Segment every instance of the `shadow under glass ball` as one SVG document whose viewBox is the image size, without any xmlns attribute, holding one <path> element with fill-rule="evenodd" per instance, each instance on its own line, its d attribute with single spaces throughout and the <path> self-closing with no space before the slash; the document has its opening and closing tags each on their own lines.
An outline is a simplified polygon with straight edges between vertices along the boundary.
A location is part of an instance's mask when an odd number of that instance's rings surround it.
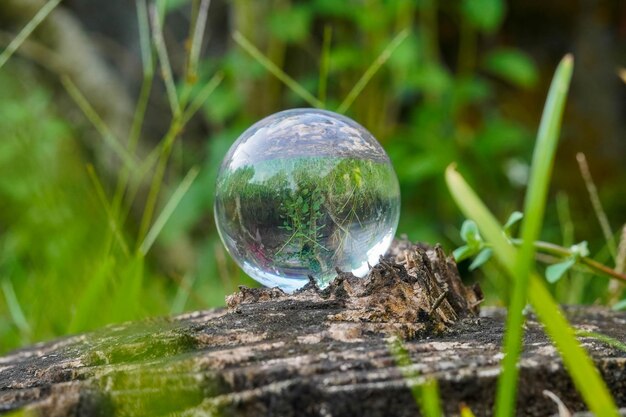
<svg viewBox="0 0 626 417">
<path fill-rule="evenodd" d="M 277 113 L 258 122 L 243 133 L 229 150 L 218 173 L 214 211 L 218 230 L 226 249 L 247 274 L 264 285 L 291 292 L 306 284 L 311 274 L 322 288 L 336 275 L 335 267 L 362 277 L 368 272 L 368 264 L 374 265 L 387 250 L 394 237 L 399 219 L 400 195 L 397 177 L 385 151 L 369 132 L 351 119 L 332 112 L 313 109 L 294 109 Z"/>
</svg>

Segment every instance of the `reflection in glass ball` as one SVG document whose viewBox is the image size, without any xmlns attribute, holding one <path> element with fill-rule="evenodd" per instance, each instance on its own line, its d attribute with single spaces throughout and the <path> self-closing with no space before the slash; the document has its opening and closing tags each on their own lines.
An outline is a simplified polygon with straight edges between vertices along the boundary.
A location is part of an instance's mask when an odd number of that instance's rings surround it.
<svg viewBox="0 0 626 417">
<path fill-rule="evenodd" d="M 248 275 L 264 285 L 292 292 L 306 284 L 311 274 L 322 288 L 336 276 L 335 267 L 362 277 L 368 272 L 368 264 L 375 265 L 388 248 L 395 234 L 399 218 L 400 194 L 397 177 L 385 151 L 370 133 L 351 119 L 332 112 L 313 109 L 294 109 L 277 113 L 258 122 L 243 133 L 226 154 L 218 175 L 215 203 L 215 218 L 219 233 L 229 253 Z"/>
</svg>

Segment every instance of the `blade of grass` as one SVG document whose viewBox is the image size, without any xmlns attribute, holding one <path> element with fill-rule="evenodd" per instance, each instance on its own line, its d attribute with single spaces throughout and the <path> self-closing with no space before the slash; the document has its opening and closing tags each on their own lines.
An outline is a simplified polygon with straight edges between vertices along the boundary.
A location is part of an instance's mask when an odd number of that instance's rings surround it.
<svg viewBox="0 0 626 417">
<path fill-rule="evenodd" d="M 66 90 L 87 118 L 101 135 L 105 142 L 118 156 L 127 167 L 132 170 L 137 166 L 137 161 L 119 141 L 100 117 L 70 78 L 66 76 L 62 76 L 61 81 Z"/>
<path fill-rule="evenodd" d="M 186 109 L 182 116 L 182 124 L 185 125 L 195 114 L 204 104 L 208 98 L 219 85 L 222 81 L 224 76 L 222 72 L 217 72 L 209 81 L 198 93 L 194 99 Z"/>
<path fill-rule="evenodd" d="M 573 56 L 567 55 L 557 67 L 548 95 L 539 127 L 531 168 L 530 179 L 525 198 L 524 211 L 525 215 L 521 227 L 522 244 L 514 265 L 514 285 L 507 316 L 502 373 L 498 382 L 495 410 L 495 415 L 502 417 L 514 415 L 517 389 L 518 369 L 517 364 L 521 348 L 524 322 L 523 309 L 527 301 L 528 281 L 533 265 L 535 250 L 534 242 L 538 239 L 542 225 L 550 178 L 559 135 L 561 122 L 573 69 Z"/>
<path fill-rule="evenodd" d="M 443 415 L 440 403 L 439 396 L 438 384 L 436 380 L 432 378 L 426 378 L 423 383 L 416 383 L 415 381 L 419 376 L 418 372 L 413 368 L 413 364 L 406 348 L 398 337 L 394 337 L 389 340 L 388 347 L 399 369 L 410 388 L 414 399 L 418 405 L 422 414 L 426 417 L 440 417 Z"/>
<path fill-rule="evenodd" d="M 61 0 L 51 0 L 44 5 L 24 27 L 7 47 L 0 55 L 0 68 L 2 68 L 15 52 L 31 34 L 49 15 L 56 7 L 60 4 Z"/>
<path fill-rule="evenodd" d="M 112 208 L 108 201 L 107 197 L 101 182 L 99 180 L 94 168 L 91 164 L 87 164 L 87 170 L 89 177 L 93 184 L 98 198 L 103 206 L 109 223 L 110 230 L 115 237 L 125 256 L 129 257 L 130 253 L 128 247 Z"/>
<path fill-rule="evenodd" d="M 77 300 L 75 310 L 67 329 L 67 333 L 75 333 L 87 330 L 93 325 L 94 315 L 97 316 L 101 315 L 103 300 L 109 295 L 107 285 L 114 272 L 115 262 L 114 258 L 105 254 L 102 260 L 93 271 L 90 271 L 89 279 Z"/>
<path fill-rule="evenodd" d="M 202 0 L 199 9 L 194 26 L 194 30 L 190 48 L 188 63 L 188 72 L 187 76 L 192 78 L 193 80 L 197 79 L 197 71 L 199 60 L 200 52 L 206 28 L 206 24 L 210 5 L 210 0 Z"/>
<path fill-rule="evenodd" d="M 178 289 L 175 296 L 170 309 L 170 315 L 176 315 L 182 313 L 184 310 L 191 293 L 196 280 L 196 275 L 192 274 L 186 274 L 182 279 L 178 286 Z"/>
<path fill-rule="evenodd" d="M 149 74 L 154 74 L 154 66 L 153 49 L 151 41 L 150 28 L 148 13 L 148 8 L 145 0 L 136 0 L 137 19 L 139 32 L 140 48 L 143 67 L 143 71 L 144 77 Z"/>
<path fill-rule="evenodd" d="M 323 108 L 324 104 L 288 75 L 280 68 L 270 60 L 260 51 L 242 34 L 237 30 L 233 35 L 234 41 L 247 52 L 258 62 L 296 94 L 313 107 L 318 108 Z"/>
<path fill-rule="evenodd" d="M 114 289 L 111 301 L 111 310 L 110 314 L 112 322 L 119 322 L 131 320 L 138 318 L 143 307 L 141 300 L 141 291 L 143 284 L 145 258 L 140 254 L 134 254 L 127 262 L 115 269 L 119 271 L 120 277 L 117 283 L 118 284 Z"/>
<path fill-rule="evenodd" d="M 599 222 L 609 250 L 615 264 L 617 257 L 616 245 L 613 232 L 611 228 L 607 217 L 598 194 L 598 192 L 594 182 L 584 153 L 578 152 L 576 157 L 583 180 L 587 189 L 595 214 Z"/>
<path fill-rule="evenodd" d="M 137 145 L 141 132 L 149 98 L 153 83 L 154 77 L 154 60 L 153 47 L 151 42 L 149 18 L 147 5 L 145 0 L 136 0 L 136 5 L 137 15 L 143 71 L 143 79 L 141 88 L 134 115 L 130 133 L 129 147 L 133 153 Z"/>
<path fill-rule="evenodd" d="M 380 68 L 384 65 L 394 52 L 407 37 L 411 29 L 407 28 L 397 34 L 389 43 L 381 53 L 367 69 L 348 94 L 336 111 L 342 114 L 346 112 L 368 83 Z"/>
<path fill-rule="evenodd" d="M 32 330 L 25 316 L 18 299 L 11 281 L 9 278 L 2 280 L 1 286 L 10 315 L 13 322 L 16 326 L 19 329 L 23 344 L 29 344 Z"/>
<path fill-rule="evenodd" d="M 626 272 L 626 223 L 622 228 L 620 240 L 618 247 L 618 253 L 616 265 L 616 271 L 620 273 Z"/>
<path fill-rule="evenodd" d="M 141 243 L 144 241 L 151 223 L 163 179 L 173 144 L 180 133 L 183 127 L 177 115 L 173 120 L 168 131 L 162 141 L 157 148 L 159 149 L 158 162 L 151 183 L 141 221 L 137 241 L 137 249 L 139 252 Z"/>
<path fill-rule="evenodd" d="M 330 50 L 332 39 L 332 26 L 326 25 L 324 28 L 322 50 L 320 62 L 319 78 L 318 83 L 318 98 L 324 107 L 326 100 L 328 76 L 330 64 Z"/>
<path fill-rule="evenodd" d="M 145 0 L 136 0 L 137 17 L 138 21 L 140 44 L 143 68 L 143 78 L 139 96 L 137 102 L 129 135 L 129 152 L 133 154 L 137 148 L 142 130 L 148 103 L 154 80 L 154 59 L 150 37 L 150 33 L 147 6 Z M 112 211 L 117 216 L 120 212 L 123 198 L 127 188 L 131 171 L 125 167 L 119 175 L 112 203 Z M 120 224 L 124 224 L 122 218 L 118 216 L 120 220 Z"/>
<path fill-rule="evenodd" d="M 580 263 L 586 266 L 592 271 L 623 282 L 626 282 L 626 274 L 618 272 L 591 258 L 580 255 L 579 259 Z M 534 241 L 534 245 L 536 249 L 546 254 L 556 256 L 560 258 L 566 258 L 570 257 L 574 254 L 572 250 L 552 243 L 540 241 Z M 521 246 L 523 242 L 521 239 L 511 239 L 511 242 L 517 246 Z"/>
<path fill-rule="evenodd" d="M 569 247 L 574 244 L 574 224 L 571 218 L 571 212 L 569 202 L 569 198 L 567 194 L 563 192 L 558 192 L 556 198 L 557 214 L 561 230 L 562 240 L 562 246 Z"/>
<path fill-rule="evenodd" d="M 155 164 L 159 161 L 163 147 L 161 142 L 150 152 L 136 171 L 136 172 L 130 180 L 128 186 L 128 190 L 126 194 L 126 199 L 124 202 L 124 208 L 120 210 L 119 221 L 120 224 L 124 224 L 129 214 L 131 207 L 135 200 L 143 182 L 148 173 L 154 168 Z"/>
<path fill-rule="evenodd" d="M 185 44 L 188 53 L 186 57 L 184 81 L 180 95 L 180 104 L 181 110 L 185 110 L 191 95 L 193 87 L 198 82 L 198 69 L 200 53 L 206 28 L 206 23 L 208 15 L 208 11 L 210 4 L 210 0 L 193 0 L 191 8 L 191 22 L 189 30 L 188 40 Z"/>
<path fill-rule="evenodd" d="M 150 15 L 152 26 L 152 32 L 153 40 L 161 66 L 161 72 L 164 82 L 168 99 L 173 116 L 176 117 L 182 112 L 178 98 L 168 53 L 166 48 L 158 8 L 153 5 L 150 9 Z"/>
<path fill-rule="evenodd" d="M 150 248 L 151 248 L 157 237 L 169 219 L 178 206 L 178 205 L 189 189 L 199 172 L 198 168 L 194 166 L 188 173 L 175 191 L 154 223 L 140 247 L 140 252 L 144 255 L 146 255 Z"/>
<path fill-rule="evenodd" d="M 592 360 L 578 342 L 571 327 L 558 306 L 543 283 L 543 279 L 533 272 L 530 277 L 528 296 L 539 320 L 556 346 L 571 377 L 577 389 L 581 394 L 589 409 L 597 415 L 617 417 L 615 404 L 606 385 L 594 365 Z M 476 222 L 484 238 L 492 244 L 495 255 L 510 277 L 515 280 L 517 273 L 514 267 L 517 263 L 518 252 L 505 237 L 502 232 L 502 227 L 480 199 L 453 166 L 449 166 L 446 172 L 446 180 L 449 189 L 458 206 L 465 215 Z"/>
<path fill-rule="evenodd" d="M 587 337 L 595 339 L 604 343 L 612 347 L 620 350 L 626 353 L 626 344 L 617 339 L 600 333 L 587 331 L 583 330 L 577 330 L 576 335 L 580 337 Z"/>
</svg>

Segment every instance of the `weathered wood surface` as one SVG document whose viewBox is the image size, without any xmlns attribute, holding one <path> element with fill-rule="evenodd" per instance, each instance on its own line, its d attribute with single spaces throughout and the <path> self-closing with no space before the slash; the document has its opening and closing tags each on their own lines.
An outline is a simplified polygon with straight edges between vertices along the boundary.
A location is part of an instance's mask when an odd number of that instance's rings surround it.
<svg viewBox="0 0 626 417">
<path fill-rule="evenodd" d="M 489 415 L 493 404 L 503 330 L 503 311 L 491 309 L 477 317 L 478 290 L 462 286 L 455 265 L 440 249 L 430 250 L 401 243 L 395 245 L 385 261 L 373 268 L 366 280 L 343 274 L 327 289 L 322 292 L 312 286 L 290 297 L 278 290 L 244 290 L 228 299 L 229 309 L 203 311 L 172 318 L 109 327 L 98 332 L 66 338 L 16 351 L 0 360 L 0 412 L 24 408 L 42 416 L 334 416 L 415 416 L 420 414 L 407 386 L 421 382 L 420 376 L 406 381 L 388 348 L 389 337 L 396 334 L 406 338 L 405 344 L 418 374 L 438 379 L 447 416 L 457 414 L 460 403 L 467 403 L 477 415 Z M 521 369 L 518 415 L 547 416 L 557 413 L 557 406 L 541 392 L 551 390 L 573 410 L 585 409 L 556 352 L 533 317 L 528 320 Z M 620 406 L 626 406 L 626 354 L 594 339 L 583 338 Z M 568 309 L 569 315 L 577 327 L 623 339 L 626 315 L 595 308 Z"/>
</svg>

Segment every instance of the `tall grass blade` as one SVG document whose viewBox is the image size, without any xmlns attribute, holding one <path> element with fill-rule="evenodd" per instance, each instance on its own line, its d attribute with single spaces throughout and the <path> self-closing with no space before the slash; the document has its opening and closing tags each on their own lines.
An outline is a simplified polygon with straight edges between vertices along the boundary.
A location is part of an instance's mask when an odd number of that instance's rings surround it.
<svg viewBox="0 0 626 417">
<path fill-rule="evenodd" d="M 224 77 L 223 72 L 217 72 L 211 79 L 198 93 L 186 109 L 182 116 L 182 124 L 185 125 L 195 114 L 204 104 L 209 97 L 222 81 Z"/>
<path fill-rule="evenodd" d="M 199 9 L 196 21 L 195 22 L 193 36 L 191 42 L 188 63 L 188 80 L 190 76 L 194 81 L 197 77 L 197 71 L 199 60 L 200 52 L 206 28 L 208 13 L 211 1 L 209 0 L 202 0 Z"/>
<path fill-rule="evenodd" d="M 154 64 L 153 49 L 151 41 L 150 29 L 148 13 L 148 8 L 145 0 L 136 0 L 137 21 L 138 23 L 140 47 L 144 77 L 147 75 L 152 75 L 154 72 Z"/>
<path fill-rule="evenodd" d="M 24 344 L 29 343 L 32 330 L 26 318 L 17 296 L 14 290 L 11 280 L 7 278 L 2 280 L 1 286 L 4 297 L 9 310 L 10 315 L 13 322 L 19 330 Z"/>
<path fill-rule="evenodd" d="M 140 251 L 144 256 L 149 251 L 159 234 L 193 183 L 199 172 L 198 168 L 194 166 L 188 173 L 175 191 L 154 223 L 140 247 Z"/>
<path fill-rule="evenodd" d="M 110 321 L 115 322 L 120 322 L 138 318 L 143 305 L 141 302 L 141 291 L 143 284 L 145 258 L 140 254 L 136 254 L 125 263 L 117 268 L 119 272 L 120 278 L 114 290 L 111 304 Z"/>
<path fill-rule="evenodd" d="M 423 383 L 415 383 L 419 375 L 413 368 L 413 365 L 408 352 L 402 342 L 398 337 L 394 337 L 388 342 L 388 347 L 403 377 L 409 385 L 414 399 L 425 417 L 440 417 L 443 415 L 440 403 L 438 385 L 436 380 L 431 378 L 426 379 Z"/>
<path fill-rule="evenodd" d="M 127 258 L 130 254 L 129 249 L 121 230 L 114 212 L 108 201 L 107 197 L 101 182 L 100 182 L 93 166 L 89 164 L 87 167 L 88 174 L 94 186 L 98 198 L 103 206 L 104 207 L 112 234 L 114 235 L 124 254 Z"/>
<path fill-rule="evenodd" d="M 502 417 L 514 414 L 517 388 L 518 369 L 517 364 L 522 344 L 523 324 L 524 319 L 522 311 L 527 301 L 528 282 L 530 273 L 533 268 L 535 249 L 534 243 L 538 238 L 541 230 L 554 158 L 558 142 L 561 122 L 573 69 L 573 59 L 571 55 L 567 55 L 558 66 L 550 88 L 542 116 L 533 157 L 529 182 L 525 198 L 524 211 L 525 215 L 521 227 L 522 244 L 514 265 L 515 274 L 510 305 L 508 309 L 504 347 L 504 358 L 502 362 L 502 374 L 499 379 L 496 401 L 495 415 Z"/>
<path fill-rule="evenodd" d="M 260 51 L 242 34 L 237 30 L 233 35 L 234 41 L 247 52 L 258 62 L 296 94 L 313 107 L 319 108 L 323 108 L 324 104 L 288 75 L 280 68 L 270 60 Z"/>
<path fill-rule="evenodd" d="M 63 0 L 51 0 L 46 3 L 24 27 L 0 55 L 0 68 L 2 68 L 15 52 L 31 34 L 49 15 L 60 3 Z"/>
<path fill-rule="evenodd" d="M 365 87 L 380 68 L 386 63 L 393 53 L 407 37 L 410 33 L 410 29 L 406 28 L 396 35 L 385 48 L 372 64 L 367 69 L 348 94 L 337 110 L 337 112 L 342 114 L 346 112 Z"/>
<path fill-rule="evenodd" d="M 529 281 L 529 299 L 540 321 L 557 348 L 574 383 L 590 410 L 599 416 L 616 417 L 617 413 L 615 404 L 606 385 L 594 365 L 592 360 L 578 342 L 572 328 L 545 286 L 541 277 L 532 271 Z M 510 277 L 515 280 L 517 276 L 516 269 L 518 253 L 502 232 L 502 227 L 480 199 L 454 167 L 450 166 L 446 171 L 446 180 L 449 189 L 458 206 L 467 217 L 475 221 L 486 240 L 492 244 L 495 255 Z"/>
<path fill-rule="evenodd" d="M 616 262 L 616 271 L 620 273 L 626 273 L 626 224 L 623 224 L 620 239 L 618 247 L 618 254 Z"/>
<path fill-rule="evenodd" d="M 569 202 L 569 198 L 567 194 L 563 192 L 559 192 L 556 196 L 556 202 L 557 214 L 561 230 L 562 240 L 562 246 L 569 247 L 574 244 L 574 224 L 571 217 L 571 212 Z"/>
<path fill-rule="evenodd" d="M 118 156 L 127 168 L 134 170 L 137 165 L 137 160 L 130 153 L 120 142 L 100 117 L 75 84 L 67 76 L 63 76 L 61 79 L 63 85 L 72 98 L 87 118 L 101 135 L 105 142 Z"/>
<path fill-rule="evenodd" d="M 176 117 L 182 112 L 178 98 L 168 53 L 166 48 L 161 21 L 157 7 L 154 6 L 150 8 L 150 16 L 152 24 L 152 30 L 153 40 L 161 66 L 161 71 L 163 78 L 169 103 L 171 108 L 172 114 Z"/>
<path fill-rule="evenodd" d="M 330 53 L 332 38 L 332 26 L 326 25 L 324 28 L 322 50 L 320 64 L 318 86 L 318 98 L 324 106 L 326 102 L 328 75 L 330 66 Z"/>
<path fill-rule="evenodd" d="M 114 273 L 115 261 L 113 257 L 105 255 L 103 259 L 91 273 L 88 281 L 77 302 L 73 316 L 67 329 L 67 333 L 75 333 L 87 330 L 93 325 L 94 318 L 99 316 L 100 320 L 106 320 L 108 317 L 102 317 L 102 308 L 103 300 L 109 295 L 107 285 Z"/>
<path fill-rule="evenodd" d="M 158 151 L 158 160 L 154 174 L 151 183 L 141 220 L 137 242 L 137 250 L 140 250 L 140 242 L 144 241 L 151 223 L 167 165 L 172 149 L 173 144 L 182 129 L 182 125 L 178 117 L 174 117 L 169 129 L 162 141 L 157 147 Z"/>
<path fill-rule="evenodd" d="M 182 313 L 184 310 L 191 293 L 193 287 L 196 279 L 196 275 L 187 274 L 183 277 L 181 282 L 178 288 L 170 309 L 170 315 L 174 315 Z"/>
<path fill-rule="evenodd" d="M 598 220 L 609 250 L 614 262 L 617 262 L 617 250 L 613 232 L 603 207 L 596 187 L 591 174 L 587 160 L 583 152 L 578 152 L 576 157 L 582 177 L 589 195 L 590 200 L 596 216 Z"/>
<path fill-rule="evenodd" d="M 151 41 L 150 28 L 147 5 L 145 0 L 136 0 L 136 5 L 139 33 L 143 72 L 143 79 L 139 96 L 133 118 L 130 134 L 129 149 L 134 152 L 140 137 L 150 94 L 152 88 L 154 77 L 154 60 L 153 47 Z"/>
<path fill-rule="evenodd" d="M 586 337 L 594 339 L 604 343 L 616 349 L 626 352 L 626 343 L 614 338 L 600 333 L 582 330 L 577 330 L 576 335 L 580 337 Z"/>
</svg>

